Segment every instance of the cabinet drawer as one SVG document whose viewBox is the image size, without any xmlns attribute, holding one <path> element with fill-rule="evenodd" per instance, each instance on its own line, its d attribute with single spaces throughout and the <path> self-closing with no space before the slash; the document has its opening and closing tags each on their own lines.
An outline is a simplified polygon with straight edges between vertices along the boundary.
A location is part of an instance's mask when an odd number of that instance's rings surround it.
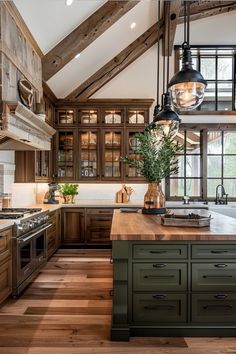
<svg viewBox="0 0 236 354">
<path fill-rule="evenodd" d="M 99 215 L 104 214 L 113 215 L 113 213 L 114 209 L 104 208 L 105 209 L 101 208 L 101 209 L 96 208 L 92 209 L 94 208 L 89 208 L 85 211 L 87 211 L 87 216 L 88 214 L 92 215 L 97 214 Z"/>
<path fill-rule="evenodd" d="M 173 263 L 148 263 L 143 264 L 139 263 L 133 264 L 134 281 L 133 285 L 134 291 L 185 291 L 187 287 L 187 264 Z"/>
<path fill-rule="evenodd" d="M 192 264 L 192 290 L 195 291 L 236 291 L 236 263 L 230 263 L 218 262 L 213 264 L 211 263 Z"/>
<path fill-rule="evenodd" d="M 7 229 L 9 230 L 1 231 L 0 232 L 0 262 L 4 261 L 5 259 L 11 255 L 11 243 L 12 233 L 11 229 Z"/>
<path fill-rule="evenodd" d="M 187 306 L 187 300 L 185 294 L 159 294 L 134 294 L 133 299 L 133 321 L 138 322 L 153 323 L 158 324 L 178 322 L 186 322 Z"/>
<path fill-rule="evenodd" d="M 87 228 L 105 228 L 110 230 L 111 228 L 112 220 L 112 216 L 99 215 L 97 216 L 93 215 L 93 217 L 87 217 Z"/>
<path fill-rule="evenodd" d="M 218 323 L 231 323 L 235 325 L 236 315 L 236 294 L 215 293 L 217 294 L 196 294 L 192 295 L 192 322 L 213 323 L 213 324 Z"/>
<path fill-rule="evenodd" d="M 207 244 L 209 245 L 192 245 L 192 258 L 197 259 L 211 259 L 236 258 L 236 244 L 215 245 L 211 245 Z"/>
<path fill-rule="evenodd" d="M 133 248 L 133 257 L 136 259 L 174 259 L 186 259 L 187 257 L 187 246 L 185 245 L 170 245 L 164 244 L 160 243 L 162 244 L 139 245 L 134 245 Z"/>
</svg>

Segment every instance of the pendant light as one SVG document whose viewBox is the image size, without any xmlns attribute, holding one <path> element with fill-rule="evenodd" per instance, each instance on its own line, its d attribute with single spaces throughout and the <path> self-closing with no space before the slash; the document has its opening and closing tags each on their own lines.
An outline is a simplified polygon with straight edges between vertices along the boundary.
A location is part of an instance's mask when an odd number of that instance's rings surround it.
<svg viewBox="0 0 236 354">
<path fill-rule="evenodd" d="M 185 0 L 184 5 L 185 12 L 184 17 L 184 41 L 182 45 L 182 66 L 181 70 L 174 75 L 170 81 L 168 86 L 171 94 L 171 99 L 173 104 L 176 109 L 183 111 L 187 111 L 192 110 L 199 106 L 203 101 L 205 89 L 207 85 L 207 83 L 200 72 L 194 69 L 193 70 L 192 57 L 189 42 L 190 31 L 189 30 L 189 10 L 190 2 Z"/>
<path fill-rule="evenodd" d="M 163 55 L 163 85 L 162 104 L 161 111 L 158 103 L 159 97 L 159 74 L 160 52 L 160 40 L 158 43 L 158 51 L 157 56 L 158 60 L 157 71 L 157 104 L 154 110 L 153 122 L 149 125 L 154 128 L 158 126 L 162 128 L 162 130 L 165 135 L 169 135 L 170 131 L 173 137 L 178 133 L 179 124 L 181 121 L 177 113 L 172 110 L 170 93 L 168 91 L 169 69 L 169 47 L 168 45 L 167 64 L 167 75 L 165 75 L 166 69 L 166 59 Z M 168 26 L 168 41 L 169 43 L 170 26 L 170 22 L 169 20 L 170 14 L 168 14 L 168 23 L 165 25 Z M 158 1 L 159 6 L 158 7 L 158 21 L 160 21 L 160 1 Z M 155 134 L 155 128 L 153 129 L 153 134 Z M 162 46 L 165 47 L 165 40 Z M 165 54 L 165 48 L 163 48 L 164 52 Z M 158 140 L 158 137 L 155 138 Z M 165 10 L 165 5 L 164 8 Z M 165 13 L 164 16 L 165 18 Z"/>
</svg>

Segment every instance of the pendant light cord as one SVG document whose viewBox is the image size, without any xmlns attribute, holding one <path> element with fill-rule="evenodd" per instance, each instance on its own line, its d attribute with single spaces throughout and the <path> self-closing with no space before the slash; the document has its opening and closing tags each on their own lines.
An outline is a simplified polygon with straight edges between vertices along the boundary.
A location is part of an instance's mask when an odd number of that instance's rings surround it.
<svg viewBox="0 0 236 354">
<path fill-rule="evenodd" d="M 170 3 L 168 3 L 170 2 L 166 3 L 167 9 L 167 39 L 168 37 L 167 46 L 168 46 L 167 53 L 167 72 L 166 89 L 166 94 L 168 91 L 169 75 L 169 65 L 170 49 L 170 45 L 169 47 L 170 39 Z"/>
<path fill-rule="evenodd" d="M 186 36 L 187 31 L 186 26 L 187 28 L 187 7 L 186 9 L 187 5 L 185 0 L 184 3 L 184 41 L 186 44 L 187 38 L 187 34 Z"/>
<path fill-rule="evenodd" d="M 187 18 L 187 43 L 189 47 L 190 39 L 190 1 L 186 1 Z"/>
<path fill-rule="evenodd" d="M 163 56 L 162 54 L 163 60 L 163 95 L 165 91 L 165 70 L 166 72 L 165 61 L 166 61 L 165 58 L 165 44 L 166 42 L 164 36 L 163 39 Z M 164 9 L 163 7 L 163 17 L 165 20 L 165 12 L 166 14 L 165 7 L 165 2 L 163 5 Z M 163 105 L 163 102 L 162 103 Z"/>
</svg>

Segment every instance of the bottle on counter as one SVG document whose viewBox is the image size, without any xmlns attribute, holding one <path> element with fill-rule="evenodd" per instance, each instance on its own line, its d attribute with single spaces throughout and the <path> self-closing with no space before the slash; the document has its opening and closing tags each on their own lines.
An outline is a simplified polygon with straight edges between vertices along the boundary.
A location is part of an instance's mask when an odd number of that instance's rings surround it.
<svg viewBox="0 0 236 354">
<path fill-rule="evenodd" d="M 11 208 L 12 206 L 12 194 L 8 193 L 3 193 L 2 196 L 2 206 L 3 210 L 5 208 Z"/>
</svg>

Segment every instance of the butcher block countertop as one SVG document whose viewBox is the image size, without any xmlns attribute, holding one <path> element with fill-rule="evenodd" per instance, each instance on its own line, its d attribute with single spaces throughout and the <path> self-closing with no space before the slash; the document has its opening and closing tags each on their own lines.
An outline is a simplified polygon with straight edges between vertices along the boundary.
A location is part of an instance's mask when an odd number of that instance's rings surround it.
<svg viewBox="0 0 236 354">
<path fill-rule="evenodd" d="M 236 241 L 236 219 L 210 211 L 204 210 L 193 210 L 182 210 L 177 212 L 180 213 L 197 213 L 206 216 L 211 215 L 212 219 L 209 227 L 201 227 L 197 228 L 189 227 L 177 227 L 161 226 L 161 217 L 157 215 L 145 215 L 140 212 L 134 213 L 125 213 L 118 210 L 114 211 L 110 238 L 112 241 L 117 240 L 135 240 L 144 241 L 148 240 L 152 241 L 156 240 L 171 241 L 195 241 L 218 240 L 229 240 Z M 172 212 L 177 213 L 176 210 Z"/>
</svg>

